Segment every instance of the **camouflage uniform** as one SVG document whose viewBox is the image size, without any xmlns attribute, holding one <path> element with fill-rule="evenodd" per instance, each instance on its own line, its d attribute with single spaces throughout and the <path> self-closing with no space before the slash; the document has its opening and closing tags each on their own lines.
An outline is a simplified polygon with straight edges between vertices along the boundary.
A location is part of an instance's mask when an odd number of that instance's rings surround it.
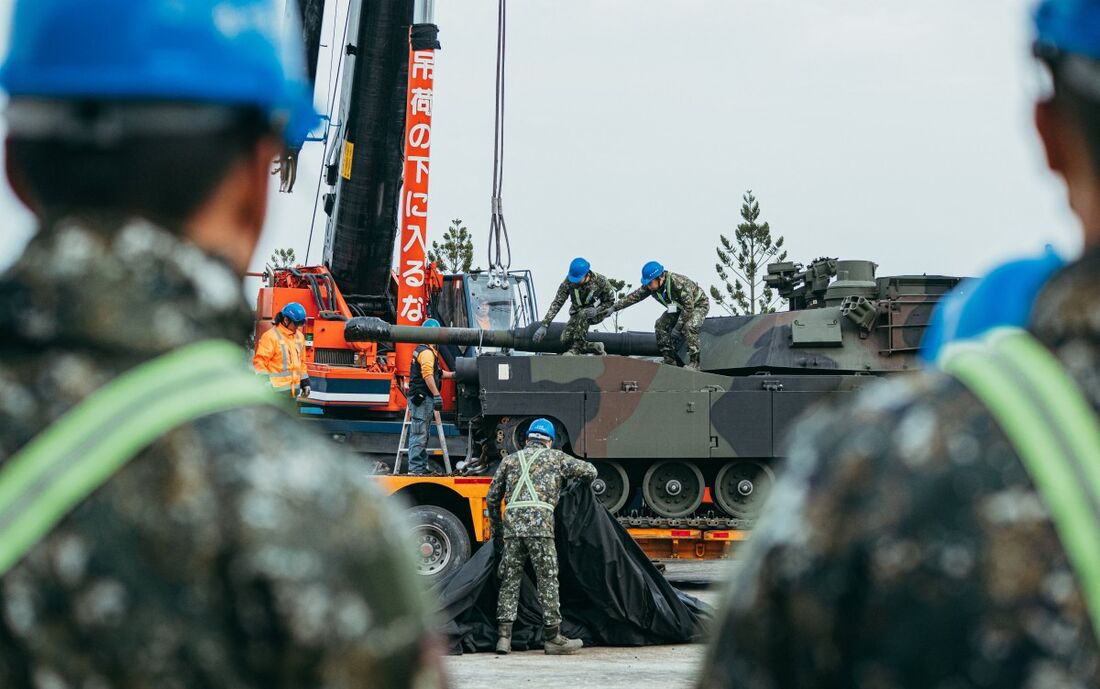
<svg viewBox="0 0 1100 689">
<path fill-rule="evenodd" d="M 668 309 L 654 324 L 657 343 L 666 364 L 676 365 L 676 338 L 673 331 L 679 324 L 690 362 L 698 368 L 699 358 L 699 333 L 710 307 L 709 299 L 699 285 L 685 276 L 667 271 L 664 284 L 656 291 L 650 291 L 645 284 L 628 294 L 613 306 L 613 311 L 619 311 L 642 301 L 648 297 L 652 297 Z"/>
<path fill-rule="evenodd" d="M 611 306 L 615 299 L 615 291 L 606 277 L 590 270 L 588 283 L 578 284 L 571 283 L 568 279 L 563 280 L 541 324 L 548 327 L 567 300 L 571 302 L 569 311 L 570 317 L 561 335 L 561 341 L 569 347 L 567 354 L 601 354 L 604 350 L 587 341 L 587 332 L 592 324 L 582 315 L 584 308 L 593 307 L 598 310 Z"/>
<path fill-rule="evenodd" d="M 253 408 L 215 414 L 173 430 L 143 451 L 68 515 L 25 559 L 0 579 L 0 687 L 231 687 L 235 689 L 282 687 L 438 687 L 438 666 L 428 647 L 423 603 L 392 505 L 379 494 L 358 462 L 275 409 Z M 0 318 L 8 332 L 0 344 L 0 464 L 98 387 L 136 365 L 182 345 L 211 337 L 244 341 L 253 320 L 242 299 L 240 280 L 227 266 L 167 232 L 141 222 L 118 224 L 66 221 L 36 236 L 18 263 L 0 279 Z"/>
<path fill-rule="evenodd" d="M 494 534 L 503 533 L 504 545 L 499 569 L 500 589 L 498 604 L 498 621 L 511 623 L 516 619 L 520 585 L 525 561 L 530 556 L 535 572 L 546 627 L 557 627 L 561 622 L 558 588 L 558 565 L 554 537 L 554 512 L 564 480 L 573 478 L 591 482 L 598 473 L 593 465 L 557 450 L 543 447 L 537 443 L 528 443 L 526 448 L 503 459 L 494 477 L 487 496 L 487 506 Z M 521 461 L 531 461 L 528 477 L 536 495 L 532 496 L 519 485 L 522 473 Z M 531 500 L 542 502 L 542 506 L 524 506 L 513 503 Z M 504 513 L 502 526 L 500 517 L 502 500 L 508 506 Z"/>
<path fill-rule="evenodd" d="M 1044 503 L 1019 457 L 983 405 L 957 381 L 938 372 L 891 380 L 866 390 L 851 409 L 817 411 L 795 431 L 788 465 L 742 558 L 699 685 L 706 688 L 849 687 L 1100 687 L 1100 652 L 1076 577 Z M 1100 409 L 1100 250 L 1095 250 L 1054 277 L 1037 300 L 1030 330 L 1059 358 L 1096 409 Z"/>
</svg>

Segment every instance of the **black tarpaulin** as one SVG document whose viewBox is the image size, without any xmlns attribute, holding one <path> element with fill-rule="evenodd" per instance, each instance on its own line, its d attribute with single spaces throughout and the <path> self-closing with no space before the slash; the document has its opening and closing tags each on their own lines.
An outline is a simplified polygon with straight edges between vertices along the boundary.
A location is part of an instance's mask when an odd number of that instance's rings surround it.
<svg viewBox="0 0 1100 689">
<path fill-rule="evenodd" d="M 713 612 L 708 605 L 672 587 L 625 530 L 595 499 L 587 485 L 574 482 L 563 491 L 556 512 L 556 540 L 560 572 L 560 595 L 563 617 L 562 632 L 569 637 L 582 639 L 586 645 L 633 646 L 692 642 L 700 639 L 703 625 Z M 442 632 L 448 637 L 452 654 L 493 650 L 497 636 L 496 608 L 498 589 L 496 554 L 492 542 L 485 545 L 459 570 L 436 586 L 443 623 Z M 529 562 L 521 588 L 518 618 L 513 629 L 513 650 L 541 649 L 543 621 Z"/>
</svg>

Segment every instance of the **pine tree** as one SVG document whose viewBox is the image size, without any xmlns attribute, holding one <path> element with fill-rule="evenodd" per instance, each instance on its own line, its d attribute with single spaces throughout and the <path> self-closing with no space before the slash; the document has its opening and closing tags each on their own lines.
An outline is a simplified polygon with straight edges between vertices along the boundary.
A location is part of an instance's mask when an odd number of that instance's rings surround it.
<svg viewBox="0 0 1100 689">
<path fill-rule="evenodd" d="M 278 269 L 287 269 L 293 267 L 296 263 L 296 256 L 293 248 L 286 248 L 284 249 L 276 248 L 269 260 L 273 268 Z"/>
<path fill-rule="evenodd" d="M 771 288 L 763 283 L 767 263 L 786 260 L 787 252 L 782 250 L 785 239 L 781 236 L 773 240 L 768 222 L 759 223 L 760 206 L 750 189 L 744 193 L 741 211 L 742 222 L 736 227 L 733 243 L 724 235 L 720 235 L 720 246 L 715 249 L 719 260 L 715 267 L 721 282 L 721 289 L 713 284 L 710 288 L 710 296 L 731 315 L 775 312 L 776 300 Z"/>
<path fill-rule="evenodd" d="M 615 300 L 619 301 L 634 288 L 624 280 L 609 277 L 608 281 L 615 293 Z M 621 332 L 624 328 L 619 326 L 619 314 L 622 312 L 615 312 L 612 316 L 612 332 Z"/>
<path fill-rule="evenodd" d="M 454 219 L 442 238 L 442 243 L 432 241 L 432 247 L 428 253 L 428 260 L 435 263 L 440 271 L 448 273 L 470 273 L 473 260 L 473 244 L 471 235 L 460 219 Z"/>
</svg>

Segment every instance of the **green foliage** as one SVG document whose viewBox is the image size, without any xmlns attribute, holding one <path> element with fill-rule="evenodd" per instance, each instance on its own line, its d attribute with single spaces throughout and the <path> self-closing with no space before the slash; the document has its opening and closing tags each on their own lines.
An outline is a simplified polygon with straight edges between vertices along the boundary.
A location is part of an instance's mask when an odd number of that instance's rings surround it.
<svg viewBox="0 0 1100 689">
<path fill-rule="evenodd" d="M 473 247 L 472 236 L 460 219 L 454 219 L 442 238 L 442 243 L 433 241 L 432 246 L 428 253 L 428 261 L 435 262 L 439 270 L 446 273 L 466 273 L 471 272 L 473 260 Z"/>
<path fill-rule="evenodd" d="M 767 264 L 786 260 L 787 252 L 783 250 L 784 240 L 783 236 L 773 239 L 768 222 L 759 223 L 760 206 L 750 189 L 744 193 L 741 211 L 742 222 L 736 227 L 732 243 L 725 235 L 720 235 L 720 243 L 716 250 L 719 262 L 714 265 L 722 285 L 710 287 L 710 296 L 731 315 L 775 312 L 777 300 L 771 289 L 763 283 Z"/>
<path fill-rule="evenodd" d="M 618 301 L 625 297 L 629 292 L 633 290 L 633 285 L 628 283 L 624 280 L 609 277 L 608 281 L 615 292 L 615 300 Z M 619 325 L 619 314 L 622 312 L 617 312 L 612 315 L 612 328 L 613 332 L 620 332 L 626 328 Z"/>
<path fill-rule="evenodd" d="M 296 265 L 296 256 L 293 248 L 276 248 L 269 260 L 272 267 L 276 269 L 287 269 Z"/>
</svg>

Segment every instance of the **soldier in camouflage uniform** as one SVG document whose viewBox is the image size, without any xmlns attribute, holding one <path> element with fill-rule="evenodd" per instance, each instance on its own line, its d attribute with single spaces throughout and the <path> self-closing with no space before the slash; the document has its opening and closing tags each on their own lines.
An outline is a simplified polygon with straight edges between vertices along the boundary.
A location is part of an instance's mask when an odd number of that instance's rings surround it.
<svg viewBox="0 0 1100 689">
<path fill-rule="evenodd" d="M 1100 649 L 1077 572 L 1061 540 L 1051 507 L 1059 498 L 1039 491 L 1019 452 L 985 405 L 959 380 L 938 372 L 881 383 L 865 392 L 852 408 L 817 411 L 795 431 L 786 469 L 739 564 L 699 684 L 700 688 L 873 687 L 881 689 L 943 687 L 1100 687 Z M 1028 331 L 1058 359 L 1080 388 L 1093 411 L 1100 411 L 1100 204 L 1100 77 L 1100 0 L 1046 0 L 1037 10 L 1038 53 L 1052 74 L 1053 92 L 1036 106 L 1036 119 L 1052 168 L 1066 180 L 1070 199 L 1085 229 L 1085 254 L 1048 281 L 1033 303 Z"/>
<path fill-rule="evenodd" d="M 442 684 L 427 627 L 424 603 L 393 506 L 367 479 L 360 463 L 271 406 L 218 412 L 175 428 L 140 451 L 69 513 L 0 578 L 0 687 L 13 688 L 200 687 L 246 689 L 281 687 L 434 687 Z M 12 50 L 0 81 L 11 95 L 8 168 L 13 186 L 42 222 L 18 262 L 0 278 L 0 315 L 7 329 L 0 347 L 0 482 L 9 461 L 59 418 L 124 372 L 186 345 L 213 338 L 243 342 L 254 320 L 241 295 L 241 277 L 263 225 L 270 162 L 281 147 L 263 108 L 200 103 L 201 85 L 181 91 L 196 102 L 89 103 L 105 56 L 124 56 L 109 74 L 116 79 L 127 65 L 140 66 L 164 95 L 194 60 L 215 14 L 212 0 L 159 1 L 20 0 Z M 263 40 L 243 28 L 239 42 L 225 37 L 215 61 L 228 81 L 235 72 L 234 48 L 253 64 L 264 61 Z M 82 74 L 79 110 L 58 96 L 60 80 L 52 81 L 49 102 L 37 99 L 32 79 L 51 77 L 53 66 L 61 76 Z M 155 78 L 158 25 L 157 18 L 168 18 L 171 31 L 170 76 Z M 247 0 L 218 0 L 217 9 L 257 17 L 267 5 Z M 102 14 L 114 22 L 102 48 L 88 31 Z M 81 35 L 78 55 L 56 37 Z M 209 61 L 198 59 L 197 79 L 207 78 Z M 34 55 L 48 56 L 49 65 L 33 68 Z"/>
<path fill-rule="evenodd" d="M 678 365 L 676 353 L 678 338 L 675 331 L 680 331 L 689 357 L 687 368 L 699 370 L 699 333 L 709 310 L 710 302 L 704 291 L 697 283 L 682 275 L 668 271 L 658 262 L 652 261 L 643 266 L 641 286 L 625 296 L 612 306 L 608 314 L 624 309 L 651 297 L 667 309 L 654 324 L 656 339 L 665 364 Z"/>
<path fill-rule="evenodd" d="M 544 646 L 546 654 L 573 654 L 581 648 L 582 641 L 565 638 L 560 632 L 561 617 L 558 590 L 558 565 L 554 536 L 554 513 L 564 481 L 573 478 L 591 482 L 598 474 L 592 464 L 551 448 L 555 435 L 554 425 L 548 419 L 536 419 L 528 429 L 526 448 L 503 459 L 494 477 L 486 499 L 494 539 L 501 554 L 499 571 L 500 587 L 498 603 L 499 638 L 496 651 L 502 654 L 510 653 L 512 626 L 517 616 L 519 592 L 525 562 L 530 559 L 536 574 L 537 586 L 545 621 Z M 502 523 L 501 512 L 502 500 L 505 504 Z"/>
<path fill-rule="evenodd" d="M 562 282 L 547 312 L 533 336 L 534 342 L 539 342 L 545 337 L 548 327 L 567 300 L 570 300 L 569 319 L 561 335 L 561 341 L 569 347 L 565 354 L 605 354 L 603 343 L 587 341 L 588 328 L 604 320 L 601 314 L 615 302 L 615 291 L 606 277 L 590 269 L 589 261 L 579 257 L 572 261 L 567 277 Z"/>
</svg>

